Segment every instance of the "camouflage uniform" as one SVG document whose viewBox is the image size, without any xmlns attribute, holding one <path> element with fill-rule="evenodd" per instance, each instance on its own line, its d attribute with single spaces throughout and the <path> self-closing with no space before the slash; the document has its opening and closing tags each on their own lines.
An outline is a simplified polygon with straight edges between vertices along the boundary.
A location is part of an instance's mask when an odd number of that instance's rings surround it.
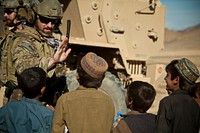
<svg viewBox="0 0 200 133">
<path fill-rule="evenodd" d="M 4 36 L 3 36 L 1 41 L 0 42 L 0 81 L 4 83 L 5 85 L 8 80 L 8 68 L 7 70 L 8 64 L 8 48 L 11 41 L 14 37 L 16 33 L 17 27 L 15 27 L 22 23 L 22 19 L 19 18 L 19 16 L 23 16 L 24 15 L 20 14 L 22 12 L 17 12 L 23 7 L 24 11 L 29 5 L 29 4 L 27 0 L 24 0 L 24 1 L 23 5 L 18 2 L 18 0 L 4 0 L 2 4 L 4 9 L 14 9 L 14 11 L 16 14 L 15 18 L 12 21 L 12 25 L 9 25 L 12 27 L 10 27 L 6 25 L 4 27 Z M 6 91 L 6 87 L 2 84 L 0 87 L 0 106 L 5 105 L 3 104 L 7 102 L 7 98 L 5 97 L 4 96 L 4 92 Z"/>
<path fill-rule="evenodd" d="M 55 45 L 59 44 L 60 41 L 56 40 L 52 36 L 48 36 L 48 39 L 45 39 L 39 31 L 34 28 L 30 27 L 26 27 L 21 31 L 19 32 L 13 37 L 11 42 L 10 42 L 6 52 L 7 52 L 7 56 L 5 60 L 5 65 L 4 69 L 1 70 L 5 72 L 5 78 L 7 81 L 10 80 L 14 81 L 15 85 L 17 82 L 16 73 L 21 73 L 24 69 L 35 66 L 40 67 L 47 71 L 47 69 L 50 58 L 52 58 L 54 54 L 55 49 Z M 18 100 L 22 95 L 21 91 L 20 93 L 17 92 L 15 97 L 15 94 L 12 94 L 10 98 L 12 100 Z M 36 8 L 34 8 L 36 14 L 40 15 L 37 10 L 42 9 L 40 6 L 42 3 L 37 5 L 35 2 L 35 4 Z M 54 69 L 48 72 L 48 76 L 50 77 L 54 74 Z M 45 6 L 45 10 L 50 9 L 48 10 L 52 10 L 52 8 L 46 8 Z M 45 16 L 45 12 L 45 11 L 42 10 L 44 14 L 42 15 Z M 51 5 L 55 6 L 55 2 Z M 58 14 L 62 16 L 62 12 Z M 50 13 L 49 18 L 51 18 L 51 14 Z M 47 1 L 45 2 L 49 2 L 51 1 Z M 47 10 L 46 12 L 49 13 Z M 52 14 L 55 15 L 55 13 Z M 63 9 L 58 9 L 61 10 Z"/>
<path fill-rule="evenodd" d="M 21 73 L 24 69 L 31 67 L 36 66 L 43 68 L 46 72 L 50 58 L 53 57 L 54 53 L 54 47 L 48 44 L 47 45 L 47 40 L 42 37 L 40 33 L 35 30 L 36 29 L 29 27 L 24 28 L 21 32 L 16 34 L 16 38 L 13 41 L 9 48 L 8 52 L 8 65 L 7 70 L 8 76 L 8 80 L 11 80 L 15 82 L 16 84 L 17 80 L 15 75 L 17 71 L 17 73 Z M 15 100 L 22 97 L 21 96 L 17 94 L 15 97 L 15 95 L 11 95 L 11 100 Z M 54 69 L 48 72 L 48 76 L 50 77 L 53 75 L 54 71 Z"/>
<path fill-rule="evenodd" d="M 11 46 L 10 50 L 11 54 L 11 58 L 9 59 L 8 68 L 8 79 L 10 79 L 14 81 L 16 81 L 15 72 L 16 70 L 19 74 L 20 73 L 25 69 L 30 67 L 37 66 L 42 68 L 45 70 L 47 70 L 48 63 L 51 57 L 53 57 L 54 53 L 54 51 L 53 47 L 52 47 L 46 43 L 46 41 L 35 29 L 30 27 L 26 27 L 26 28 L 16 35 L 17 36 L 14 40 Z M 51 71 L 47 73 L 51 76 L 53 72 Z"/>
<path fill-rule="evenodd" d="M 5 83 L 7 80 L 7 70 L 6 72 L 7 67 L 8 47 L 9 42 L 10 42 L 15 35 L 17 33 L 13 32 L 9 31 L 11 32 L 3 38 L 0 43 L 1 44 L 0 48 L 1 46 L 1 54 L 0 69 L 0 80 Z"/>
<path fill-rule="evenodd" d="M 16 16 L 13 20 L 13 27 L 8 27 L 6 24 L 4 27 L 4 34 L 5 34 L 0 42 L 0 79 L 2 82 L 6 83 L 7 79 L 7 70 L 6 72 L 7 66 L 7 55 L 8 51 L 7 53 L 9 43 L 15 35 L 16 34 L 16 30 L 15 26 L 14 21 L 16 18 Z M 11 9 L 9 8 L 15 9 L 14 12 L 18 12 L 16 11 L 19 6 L 20 6 L 18 2 L 19 1 L 13 0 L 14 1 L 8 0 L 4 0 L 2 4 L 4 9 Z"/>
<path fill-rule="evenodd" d="M 2 56 L 3 59 L 5 55 L 5 60 L 1 62 L 2 65 L 1 70 L 4 72 L 0 74 L 3 75 L 1 79 L 6 79 L 3 81 L 13 80 L 17 85 L 17 81 L 15 76 L 15 72 L 21 73 L 24 69 L 29 67 L 36 66 L 42 67 L 45 70 L 47 70 L 47 66 L 50 58 L 53 57 L 55 47 L 60 44 L 60 40 L 52 38 L 54 37 L 50 35 L 49 34 L 48 39 L 44 39 L 43 33 L 38 29 L 26 26 L 23 30 L 16 34 L 13 30 L 12 38 L 8 36 L 9 40 L 8 41 L 7 46 L 2 46 L 2 51 L 3 49 Z M 31 17 L 35 18 L 38 15 L 54 19 L 61 19 L 63 14 L 63 12 L 60 3 L 56 0 L 47 0 L 44 2 L 40 3 L 39 4 L 37 0 L 32 0 L 29 6 L 33 7 L 32 12 L 32 13 L 35 12 L 33 16 Z M 18 0 L 14 0 L 12 3 L 12 0 L 5 0 L 5 5 L 10 4 L 10 6 L 8 7 L 19 6 Z M 24 2 L 25 6 L 27 6 L 28 5 L 26 0 Z M 49 72 L 51 77 L 53 72 Z"/>
<path fill-rule="evenodd" d="M 9 80 L 7 80 L 8 78 L 7 67 L 8 63 L 7 65 L 8 55 L 7 57 L 8 53 L 8 45 L 9 43 L 15 35 L 16 33 L 13 31 L 7 31 L 8 34 L 4 36 L 2 40 L 0 42 L 1 46 L 0 44 L 0 81 L 4 83 L 4 84 Z M 8 99 L 6 99 L 8 98 L 4 96 L 5 90 L 6 92 L 6 87 L 2 84 L 0 87 L 0 107 L 6 103 Z"/>
</svg>

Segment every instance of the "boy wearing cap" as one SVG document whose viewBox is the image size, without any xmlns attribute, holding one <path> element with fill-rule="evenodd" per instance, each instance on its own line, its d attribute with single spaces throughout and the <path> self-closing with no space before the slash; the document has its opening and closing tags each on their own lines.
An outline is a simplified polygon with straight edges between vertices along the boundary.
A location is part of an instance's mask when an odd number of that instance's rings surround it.
<svg viewBox="0 0 200 133">
<path fill-rule="evenodd" d="M 102 58 L 96 55 L 95 53 L 89 52 L 81 59 L 80 66 L 77 70 L 78 78 L 77 78 L 80 84 L 80 86 L 74 91 L 69 92 L 64 94 L 58 99 L 57 104 L 55 110 L 53 122 L 53 133 L 62 133 L 65 129 L 65 125 L 67 126 L 70 133 L 110 133 L 112 128 L 114 115 L 114 105 L 110 96 L 103 92 L 97 90 L 101 85 L 105 73 L 108 68 L 107 62 Z"/>
<path fill-rule="evenodd" d="M 165 79 L 167 86 L 166 88 L 168 92 L 171 92 L 170 95 L 162 99 L 160 102 L 157 118 L 156 125 L 156 133 L 198 133 L 200 124 L 200 109 L 197 104 L 194 100 L 189 94 L 195 83 L 195 82 L 199 77 L 199 72 L 195 65 L 189 60 L 185 58 L 178 60 L 174 60 L 166 66 L 166 70 L 167 74 L 165 78 Z"/>
</svg>

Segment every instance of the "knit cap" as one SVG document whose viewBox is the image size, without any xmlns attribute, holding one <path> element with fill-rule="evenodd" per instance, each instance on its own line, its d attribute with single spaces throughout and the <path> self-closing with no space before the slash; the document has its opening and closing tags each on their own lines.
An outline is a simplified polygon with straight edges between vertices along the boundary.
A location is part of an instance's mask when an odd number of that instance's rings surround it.
<svg viewBox="0 0 200 133">
<path fill-rule="evenodd" d="M 199 77 L 200 76 L 199 71 L 195 65 L 189 60 L 189 59 L 183 58 L 176 64 L 175 65 L 175 66 L 178 71 L 181 76 L 182 74 L 182 77 L 190 83 L 195 83 L 195 82 Z"/>
<path fill-rule="evenodd" d="M 102 78 L 104 74 L 108 68 L 108 64 L 107 63 L 102 57 L 98 56 L 94 53 L 92 52 L 90 52 L 86 54 L 81 60 L 81 66 L 86 73 L 95 78 Z"/>
</svg>

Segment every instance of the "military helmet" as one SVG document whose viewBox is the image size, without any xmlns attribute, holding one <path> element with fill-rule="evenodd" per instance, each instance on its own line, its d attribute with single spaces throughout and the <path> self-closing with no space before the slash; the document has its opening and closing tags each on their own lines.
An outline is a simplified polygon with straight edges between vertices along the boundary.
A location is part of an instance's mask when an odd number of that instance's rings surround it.
<svg viewBox="0 0 200 133">
<path fill-rule="evenodd" d="M 15 9 L 13 10 L 16 14 L 16 16 L 14 20 L 13 21 L 14 24 L 17 24 L 23 22 L 28 22 L 29 20 L 32 16 L 30 16 L 31 6 L 32 6 L 30 1 L 30 0 L 4 0 L 2 4 L 4 9 L 9 8 Z M 35 1 L 36 0 L 32 0 L 31 1 Z"/>
<path fill-rule="evenodd" d="M 4 8 L 18 8 L 20 5 L 19 1 L 17 0 L 3 0 L 2 4 Z"/>
<path fill-rule="evenodd" d="M 41 3 L 37 4 L 36 3 L 33 7 L 33 9 L 37 15 L 38 15 L 52 19 L 61 19 L 63 16 L 63 11 L 62 6 L 59 2 L 58 0 L 43 0 Z"/>
<path fill-rule="evenodd" d="M 6 8 L 18 8 L 23 6 L 28 7 L 30 6 L 30 1 L 28 0 L 3 0 L 2 3 L 3 7 Z"/>
</svg>

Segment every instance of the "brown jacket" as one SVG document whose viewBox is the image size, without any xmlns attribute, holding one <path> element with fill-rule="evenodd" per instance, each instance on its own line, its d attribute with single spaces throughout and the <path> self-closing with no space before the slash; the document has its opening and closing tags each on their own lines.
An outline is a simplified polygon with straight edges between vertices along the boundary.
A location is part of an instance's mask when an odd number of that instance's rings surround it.
<svg viewBox="0 0 200 133">
<path fill-rule="evenodd" d="M 55 110 L 53 122 L 53 128 L 52 133 L 62 133 L 64 132 L 65 124 L 70 132 L 71 133 L 110 133 L 112 128 L 114 116 L 114 106 L 112 100 L 110 96 L 96 89 L 92 88 L 85 88 L 81 86 L 77 90 L 69 92 L 63 95 L 58 99 L 57 104 Z"/>
</svg>

